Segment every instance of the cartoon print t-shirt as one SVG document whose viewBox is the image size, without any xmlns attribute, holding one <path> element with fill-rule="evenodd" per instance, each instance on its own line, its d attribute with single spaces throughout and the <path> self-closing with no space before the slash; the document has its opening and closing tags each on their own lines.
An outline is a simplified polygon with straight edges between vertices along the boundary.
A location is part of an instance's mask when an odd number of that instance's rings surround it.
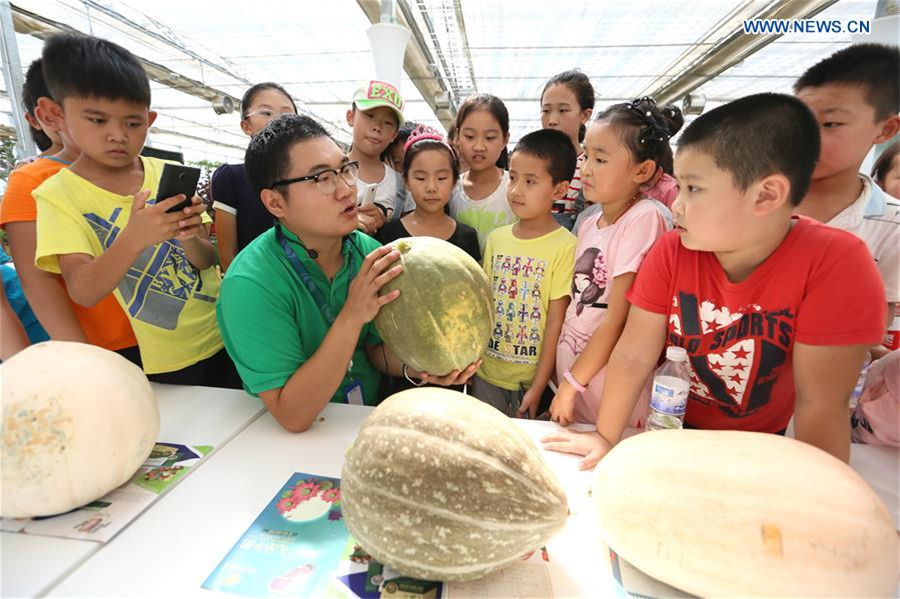
<svg viewBox="0 0 900 599">
<path fill-rule="evenodd" d="M 178 240 L 171 239 L 145 249 L 131 266 L 113 293 L 130 320 L 139 346 L 145 372 L 151 374 L 179 370 L 213 355 L 224 347 L 215 318 L 215 302 L 219 295 L 220 279 L 214 267 L 200 271 L 189 262 Z M 113 243 L 129 221 L 133 198 L 112 193 L 99 187 L 66 168 L 43 183 L 34 193 L 38 207 L 36 265 L 43 270 L 59 273 L 58 255 L 80 253 L 98 257 Z M 142 189 L 150 189 L 153 203 L 164 161 L 142 156 L 145 177 Z M 205 223 L 212 222 L 204 211 L 202 216 Z"/>
<path fill-rule="evenodd" d="M 513 233 L 513 224 L 495 230 L 488 238 L 484 262 L 484 268 L 492 282 L 494 309 L 494 329 L 478 376 L 496 386 L 515 391 L 522 385 L 529 387 L 536 373 L 550 301 L 568 296 L 572 277 L 576 239 L 570 232 L 561 227 L 536 239 L 517 239 Z"/>
<path fill-rule="evenodd" d="M 571 292 L 572 300 L 568 307 L 560 338 L 560 345 L 566 347 L 573 356 L 580 354 L 599 325 L 606 312 L 613 279 L 623 274 L 636 272 L 654 243 L 666 230 L 665 220 L 651 201 L 641 200 L 624 213 L 614 224 L 598 229 L 597 224 L 603 213 L 599 213 L 586 220 L 579 230 Z"/>
<path fill-rule="evenodd" d="M 794 411 L 793 349 L 796 342 L 809 345 L 830 346 L 878 343 L 883 336 L 885 295 L 878 271 L 864 243 L 853 235 L 795 215 L 792 229 L 778 247 L 746 280 L 732 284 L 713 253 L 684 249 L 676 232 L 665 234 L 649 253 L 627 298 L 635 306 L 668 317 L 668 344 L 686 348 L 693 375 L 685 422 L 699 428 L 778 432 L 785 429 Z"/>
</svg>

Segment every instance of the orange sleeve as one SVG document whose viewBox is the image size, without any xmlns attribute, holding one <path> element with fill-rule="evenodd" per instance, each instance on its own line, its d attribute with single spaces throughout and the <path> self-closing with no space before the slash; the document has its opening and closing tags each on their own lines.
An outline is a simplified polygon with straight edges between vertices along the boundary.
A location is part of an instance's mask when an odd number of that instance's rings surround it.
<svg viewBox="0 0 900 599">
<path fill-rule="evenodd" d="M 31 192 L 42 182 L 21 168 L 11 172 L 9 177 L 7 187 L 0 206 L 0 227 L 4 227 L 8 222 L 20 222 L 35 221 L 37 217 L 36 204 Z"/>
</svg>

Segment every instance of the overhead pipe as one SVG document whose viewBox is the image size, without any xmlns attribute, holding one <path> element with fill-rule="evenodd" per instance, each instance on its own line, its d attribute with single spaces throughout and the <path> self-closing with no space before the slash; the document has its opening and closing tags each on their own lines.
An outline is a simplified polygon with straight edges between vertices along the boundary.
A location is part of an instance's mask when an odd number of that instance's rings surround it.
<svg viewBox="0 0 900 599">
<path fill-rule="evenodd" d="M 752 14 L 742 14 L 738 11 L 752 9 L 757 3 L 750 0 L 721 25 L 727 31 L 713 30 L 705 39 L 720 39 L 711 49 L 695 56 L 696 48 L 683 54 L 669 67 L 668 72 L 679 69 L 675 77 L 661 77 L 638 95 L 654 97 L 659 104 L 668 104 L 685 96 L 779 38 L 779 35 L 750 35 L 744 33 L 742 23 L 743 19 L 805 19 L 814 16 L 837 2 L 837 0 L 780 0 Z"/>
</svg>

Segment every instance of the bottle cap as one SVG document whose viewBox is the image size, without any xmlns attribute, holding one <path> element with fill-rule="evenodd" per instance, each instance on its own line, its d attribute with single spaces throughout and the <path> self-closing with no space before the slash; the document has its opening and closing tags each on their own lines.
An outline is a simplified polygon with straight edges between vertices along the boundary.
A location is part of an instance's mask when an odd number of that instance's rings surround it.
<svg viewBox="0 0 900 599">
<path fill-rule="evenodd" d="M 675 346 L 669 346 L 666 350 L 666 359 L 669 360 L 679 362 L 687 361 L 688 356 L 686 351 L 684 348 Z"/>
</svg>

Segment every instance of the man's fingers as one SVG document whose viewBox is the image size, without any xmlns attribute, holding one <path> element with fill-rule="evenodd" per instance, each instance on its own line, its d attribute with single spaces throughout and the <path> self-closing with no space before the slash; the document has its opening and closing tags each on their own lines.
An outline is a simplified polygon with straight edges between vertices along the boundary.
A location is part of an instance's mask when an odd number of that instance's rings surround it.
<svg viewBox="0 0 900 599">
<path fill-rule="evenodd" d="M 360 269 L 360 275 L 367 275 L 372 269 L 376 261 L 395 250 L 390 246 L 382 246 L 373 250 L 365 257 Z"/>
<path fill-rule="evenodd" d="M 399 276 L 402 272 L 402 265 L 398 265 L 385 272 L 379 275 L 373 280 L 377 290 L 380 290 L 385 284 Z"/>
<path fill-rule="evenodd" d="M 377 298 L 376 301 L 379 307 L 379 308 L 397 299 L 400 295 L 400 290 L 394 290 L 386 294 Z"/>
</svg>

